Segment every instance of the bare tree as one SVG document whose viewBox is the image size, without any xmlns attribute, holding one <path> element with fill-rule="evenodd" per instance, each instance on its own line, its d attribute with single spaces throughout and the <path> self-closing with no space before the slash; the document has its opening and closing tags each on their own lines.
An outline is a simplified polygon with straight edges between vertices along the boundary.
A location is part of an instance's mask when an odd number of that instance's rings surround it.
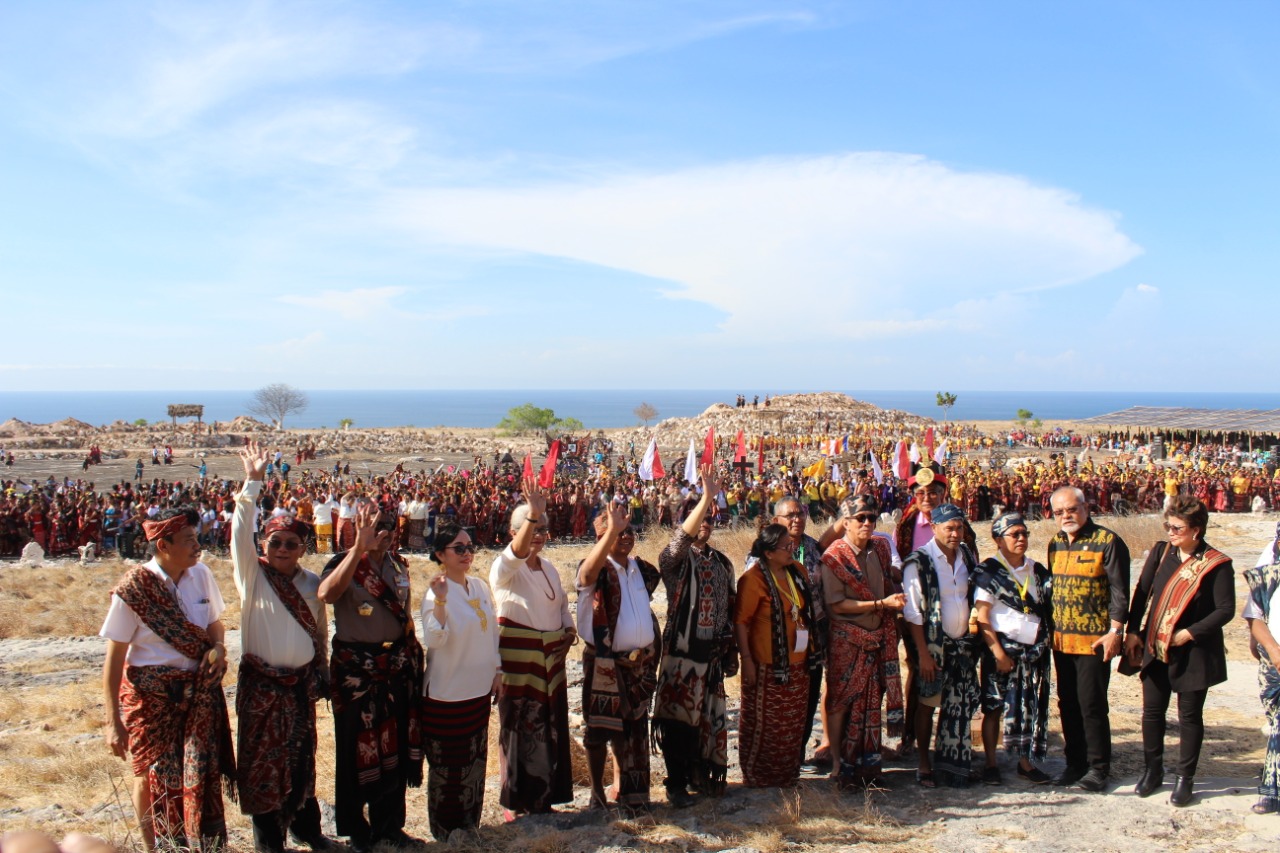
<svg viewBox="0 0 1280 853">
<path fill-rule="evenodd" d="M 251 414 L 270 420 L 277 429 L 283 429 L 286 416 L 301 413 L 308 407 L 309 401 L 305 393 L 289 385 L 281 383 L 273 383 L 257 390 L 252 397 L 248 410 Z"/>
<path fill-rule="evenodd" d="M 647 426 L 649 421 L 657 417 L 659 413 L 654 406 L 647 402 L 643 402 L 633 409 L 633 414 Z"/>
</svg>

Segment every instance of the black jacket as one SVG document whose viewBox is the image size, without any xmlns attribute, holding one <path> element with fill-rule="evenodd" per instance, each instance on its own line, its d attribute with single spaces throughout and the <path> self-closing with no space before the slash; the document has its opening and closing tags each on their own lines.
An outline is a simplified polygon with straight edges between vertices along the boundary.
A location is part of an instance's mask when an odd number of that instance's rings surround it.
<svg viewBox="0 0 1280 853">
<path fill-rule="evenodd" d="M 1186 628 L 1193 636 L 1192 642 L 1170 648 L 1168 667 L 1170 687 L 1178 693 L 1205 689 L 1225 681 L 1227 674 L 1223 628 L 1235 615 L 1234 568 L 1229 559 L 1210 571 L 1200 584 L 1192 600 L 1175 626 L 1175 632 Z M 1144 639 L 1143 670 L 1156 661 L 1145 649 L 1146 631 L 1150 629 L 1150 614 L 1146 613 L 1148 603 L 1159 598 L 1166 584 L 1174 575 L 1183 562 L 1179 552 L 1163 541 L 1151 549 L 1132 597 L 1128 623 L 1129 633 L 1138 632 Z M 1209 546 L 1202 541 L 1196 553 L 1201 553 Z"/>
</svg>

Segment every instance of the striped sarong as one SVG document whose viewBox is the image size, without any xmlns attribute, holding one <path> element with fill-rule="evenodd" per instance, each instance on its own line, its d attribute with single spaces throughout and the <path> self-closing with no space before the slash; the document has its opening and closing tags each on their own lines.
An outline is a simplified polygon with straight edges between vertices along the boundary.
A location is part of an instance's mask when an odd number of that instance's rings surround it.
<svg viewBox="0 0 1280 853">
<path fill-rule="evenodd" d="M 501 616 L 499 622 L 503 690 L 499 700 L 501 776 L 500 802 L 506 808 L 519 812 L 547 812 L 553 804 L 573 801 L 568 722 L 568 705 L 563 653 L 554 653 L 566 637 L 563 629 L 544 632 L 529 628 Z"/>
<path fill-rule="evenodd" d="M 426 757 L 429 764 L 428 783 L 428 814 L 431 832 L 437 840 L 445 841 L 454 829 L 476 829 L 480 823 L 483 805 L 490 711 L 490 694 L 453 703 L 424 698 L 421 711 Z"/>
</svg>

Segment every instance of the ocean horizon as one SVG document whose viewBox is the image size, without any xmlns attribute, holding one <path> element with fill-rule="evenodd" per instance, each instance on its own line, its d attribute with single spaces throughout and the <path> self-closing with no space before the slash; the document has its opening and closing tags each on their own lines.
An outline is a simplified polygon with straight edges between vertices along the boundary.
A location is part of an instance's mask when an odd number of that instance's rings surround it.
<svg viewBox="0 0 1280 853">
<path fill-rule="evenodd" d="M 591 429 L 635 426 L 641 423 L 632 411 L 644 401 L 659 411 L 654 423 L 668 417 L 694 417 L 716 402 L 734 404 L 738 390 L 565 390 L 561 389 L 352 391 L 303 389 L 310 400 L 306 410 L 285 420 L 288 428 L 337 428 L 341 419 L 352 418 L 355 427 L 494 427 L 512 407 L 528 403 L 553 410 L 560 417 L 575 417 Z M 1280 409 L 1280 393 L 1110 391 L 1082 392 L 952 391 L 958 399 L 948 416 L 950 420 L 1013 420 L 1021 408 L 1044 420 L 1074 420 L 1112 412 L 1132 406 L 1168 406 L 1214 409 Z M 120 420 L 132 422 L 142 417 L 152 422 L 167 420 L 168 404 L 203 404 L 205 421 L 228 421 L 247 413 L 254 391 L 191 391 L 0 392 L 0 421 L 16 418 L 33 423 L 48 423 L 70 417 L 98 426 Z M 936 392 L 904 390 L 881 391 L 832 389 L 873 405 L 933 418 L 942 416 L 935 402 Z M 761 403 L 766 395 L 801 393 L 805 390 L 760 390 Z M 746 393 L 748 405 L 757 392 Z"/>
</svg>

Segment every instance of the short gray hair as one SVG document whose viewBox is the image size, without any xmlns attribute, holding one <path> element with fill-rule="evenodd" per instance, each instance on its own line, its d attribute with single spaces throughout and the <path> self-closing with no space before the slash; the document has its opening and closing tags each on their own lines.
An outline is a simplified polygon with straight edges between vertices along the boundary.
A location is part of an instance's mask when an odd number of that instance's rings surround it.
<svg viewBox="0 0 1280 853">
<path fill-rule="evenodd" d="M 793 504 L 798 508 L 805 509 L 797 497 L 787 494 L 778 499 L 774 504 L 773 511 L 774 516 L 780 515 L 783 507 L 788 504 Z"/>
<path fill-rule="evenodd" d="M 509 530 L 513 533 L 518 532 L 530 513 L 530 505 L 527 503 L 522 503 L 513 510 L 509 526 Z"/>
<path fill-rule="evenodd" d="M 1055 490 L 1050 497 L 1050 502 L 1052 507 L 1053 498 L 1059 494 L 1068 492 L 1072 494 L 1088 516 L 1089 512 L 1089 506 L 1088 501 L 1084 493 L 1080 488 L 1072 486 L 1062 486 Z"/>
</svg>

